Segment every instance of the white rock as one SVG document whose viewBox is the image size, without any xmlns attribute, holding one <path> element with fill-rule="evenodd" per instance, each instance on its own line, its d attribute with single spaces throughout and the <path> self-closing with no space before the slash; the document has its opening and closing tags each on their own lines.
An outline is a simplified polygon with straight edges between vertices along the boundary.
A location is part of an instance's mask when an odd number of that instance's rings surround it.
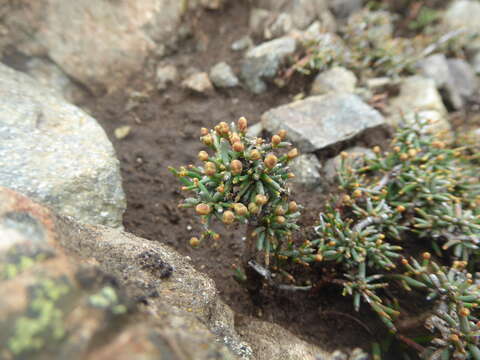
<svg viewBox="0 0 480 360">
<path fill-rule="evenodd" d="M 314 80 L 311 91 L 311 95 L 320 95 L 325 94 L 331 92 L 346 92 L 353 93 L 357 82 L 357 79 L 354 73 L 342 67 L 334 67 L 330 69 L 325 71 L 318 74 Z"/>
<path fill-rule="evenodd" d="M 209 78 L 207 73 L 203 72 L 199 72 L 194 74 L 190 76 L 181 83 L 183 87 L 192 91 L 196 93 L 208 95 L 214 92 L 213 86 Z"/>
</svg>

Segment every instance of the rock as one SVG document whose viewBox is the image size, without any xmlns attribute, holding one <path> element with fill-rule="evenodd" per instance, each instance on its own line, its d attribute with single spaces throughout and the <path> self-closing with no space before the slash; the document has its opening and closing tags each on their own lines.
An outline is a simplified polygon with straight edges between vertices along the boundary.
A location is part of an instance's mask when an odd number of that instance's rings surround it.
<svg viewBox="0 0 480 360">
<path fill-rule="evenodd" d="M 0 185 L 11 188 L 51 207 L 62 214 L 70 216 L 83 223 L 108 225 L 114 227 L 122 227 L 122 215 L 126 207 L 125 195 L 122 189 L 119 164 L 112 146 L 103 130 L 94 119 L 78 108 L 70 104 L 26 75 L 0 64 L 0 140 Z"/>
<path fill-rule="evenodd" d="M 270 22 L 271 20 L 275 15 L 274 13 L 268 10 L 259 8 L 253 8 L 250 12 L 249 23 L 250 32 L 254 35 L 263 37 L 264 34 L 265 24 Z"/>
<path fill-rule="evenodd" d="M 27 60 L 25 67 L 25 72 L 44 86 L 53 90 L 68 101 L 74 103 L 80 101 L 85 95 L 84 91 L 72 82 L 68 76 L 55 63 L 43 58 L 32 58 Z"/>
<path fill-rule="evenodd" d="M 472 59 L 471 63 L 474 70 L 477 75 L 480 75 L 480 51 L 479 51 L 475 53 Z"/>
<path fill-rule="evenodd" d="M 174 44 L 177 36 L 176 30 L 186 9 L 185 2 L 168 0 L 122 1 L 101 0 L 97 1 L 83 0 L 74 1 L 50 0 L 40 3 L 27 0 L 21 0 L 6 5 L 5 16 L 2 22 L 8 34 L 0 42 L 0 51 L 11 46 L 24 55 L 49 58 L 69 76 L 89 88 L 97 96 L 105 90 L 112 91 L 126 84 L 131 73 L 141 69 L 148 54 L 160 46 Z"/>
<path fill-rule="evenodd" d="M 117 139 L 121 140 L 125 138 L 129 135 L 131 131 L 131 127 L 127 125 L 118 127 L 114 130 L 114 134 Z"/>
<path fill-rule="evenodd" d="M 418 74 L 424 77 L 433 79 L 437 88 L 440 89 L 446 86 L 446 84 L 450 82 L 450 73 L 448 64 L 447 59 L 444 54 L 435 54 L 429 56 L 424 59 L 420 60 L 416 65 L 418 70 Z"/>
<path fill-rule="evenodd" d="M 357 79 L 354 73 L 342 67 L 334 67 L 326 71 L 319 73 L 314 80 L 311 91 L 311 95 L 320 95 L 325 94 L 331 92 L 346 92 L 353 93 L 357 82 Z"/>
<path fill-rule="evenodd" d="M 296 43 L 294 39 L 287 37 L 281 38 L 269 41 L 255 47 L 247 52 L 243 61 L 242 68 L 242 76 L 250 90 L 255 94 L 259 94 L 267 90 L 267 86 L 263 80 L 266 79 L 272 79 L 277 73 L 281 65 L 285 62 L 286 58 L 294 53 L 296 48 Z"/>
<path fill-rule="evenodd" d="M 237 327 L 240 334 L 245 341 L 249 342 L 257 359 L 294 360 L 316 360 L 318 356 L 328 358 L 328 354 L 325 351 L 298 338 L 287 330 L 275 324 L 262 321 L 252 317 L 248 317 L 241 320 Z"/>
<path fill-rule="evenodd" d="M 325 0 L 297 0 L 290 2 L 290 8 L 286 11 L 291 14 L 293 24 L 296 29 L 302 30 L 307 28 L 324 11 L 328 11 Z"/>
<path fill-rule="evenodd" d="M 242 66 L 241 74 L 249 89 L 254 93 L 258 94 L 266 91 L 266 85 L 263 79 L 270 79 L 274 77 L 282 64 L 284 63 L 287 57 L 295 52 L 296 48 L 296 42 L 293 38 L 287 37 L 283 37 L 278 39 L 272 40 L 264 43 L 251 49 L 246 53 Z"/>
<path fill-rule="evenodd" d="M 248 127 L 246 135 L 248 136 L 253 137 L 259 137 L 261 134 L 263 130 L 263 127 L 261 122 L 260 122 Z"/>
<path fill-rule="evenodd" d="M 424 59 L 417 64 L 419 72 L 422 76 L 434 79 L 436 87 L 444 92 L 446 101 L 455 109 L 461 109 L 466 101 L 473 95 L 478 87 L 478 80 L 476 79 L 475 72 L 471 66 L 466 61 L 459 59 L 448 59 L 442 54 L 435 54 Z"/>
<path fill-rule="evenodd" d="M 241 51 L 249 49 L 254 46 L 253 40 L 248 36 L 243 36 L 243 37 L 233 43 L 232 42 L 231 49 L 234 51 Z"/>
<path fill-rule="evenodd" d="M 332 0 L 329 4 L 330 8 L 335 16 L 338 18 L 345 19 L 354 13 L 362 9 L 363 4 L 363 0 Z"/>
<path fill-rule="evenodd" d="M 173 359 L 248 359 L 251 354 L 250 348 L 240 340 L 233 327 L 233 313 L 218 297 L 213 281 L 195 271 L 185 258 L 166 246 L 103 226 L 84 226 L 57 215 L 19 194 L 4 188 L 0 188 L 0 325 L 3 330 L 0 334 L 1 358 L 58 359 Z"/>
<path fill-rule="evenodd" d="M 392 85 L 393 81 L 391 78 L 387 77 L 379 77 L 375 78 L 371 78 L 366 80 L 366 85 L 368 89 L 369 90 L 374 92 L 377 91 L 381 91 L 387 88 Z"/>
<path fill-rule="evenodd" d="M 443 15 L 442 23 L 448 31 L 449 30 L 463 29 L 469 34 L 476 34 L 480 33 L 480 23 L 478 20 L 480 17 L 480 3 L 477 1 L 459 0 L 451 3 L 451 4 Z M 468 45 L 474 48 L 480 48 L 480 40 L 475 40 Z"/>
<path fill-rule="evenodd" d="M 213 83 L 216 87 L 225 88 L 233 87 L 238 86 L 239 82 L 238 78 L 236 76 L 229 65 L 224 62 L 220 62 L 215 65 L 210 71 L 210 78 Z"/>
<path fill-rule="evenodd" d="M 279 37 L 288 34 L 294 27 L 293 23 L 292 18 L 290 14 L 284 13 L 280 13 L 270 25 L 266 25 L 264 29 L 264 35 L 263 33 L 265 39 L 270 39 Z"/>
<path fill-rule="evenodd" d="M 400 95 L 392 100 L 390 106 L 390 116 L 388 120 L 394 127 L 402 122 L 402 116 L 406 118 L 412 118 L 416 116 L 423 118 L 431 118 L 436 120 L 434 126 L 430 127 L 430 132 L 441 132 L 450 130 L 450 125 L 446 116 L 447 112 L 440 95 L 436 88 L 434 80 L 418 76 L 412 76 L 403 80 L 400 86 Z"/>
<path fill-rule="evenodd" d="M 183 87 L 196 93 L 201 94 L 208 95 L 213 93 L 214 89 L 212 84 L 206 72 L 198 72 L 200 73 L 195 73 L 183 81 L 182 84 Z"/>
<path fill-rule="evenodd" d="M 478 88 L 478 80 L 473 69 L 465 60 L 459 59 L 448 59 L 448 67 L 450 74 L 450 81 L 448 84 L 448 88 L 450 95 L 450 100 L 455 108 L 458 109 L 462 108 L 465 102 L 474 95 Z M 456 99 L 460 99 L 460 101 L 453 101 Z"/>
<path fill-rule="evenodd" d="M 357 147 L 350 148 L 344 151 L 350 156 L 346 160 L 352 165 L 354 164 L 360 166 L 364 164 L 364 159 L 370 159 L 375 158 L 374 152 L 370 149 L 364 147 L 356 146 Z M 342 159 L 340 154 L 328 160 L 327 160 L 323 169 L 323 173 L 325 180 L 331 183 L 335 182 L 340 168 Z"/>
<path fill-rule="evenodd" d="M 383 117 L 375 110 L 363 102 L 356 95 L 335 93 L 311 97 L 272 109 L 262 115 L 262 124 L 269 132 L 274 133 L 281 129 L 287 130 L 290 138 L 302 152 L 313 152 L 352 138 L 360 134 L 365 130 L 374 128 L 385 124 Z"/>
<path fill-rule="evenodd" d="M 385 43 L 391 40 L 394 34 L 394 17 L 389 11 L 372 11 L 366 8 L 354 13 L 349 16 L 345 32 L 349 34 L 352 39 L 350 39 L 350 43 L 353 41 L 358 46 L 363 46 L 366 40 L 374 47 L 385 48 Z"/>
<path fill-rule="evenodd" d="M 320 186 L 322 179 L 319 173 L 321 165 L 317 157 L 313 154 L 301 154 L 290 163 L 290 167 L 295 176 L 292 180 L 293 183 L 299 184 L 304 186 L 308 188 L 316 188 Z"/>
<path fill-rule="evenodd" d="M 157 89 L 161 91 L 165 90 L 168 86 L 168 85 L 176 83 L 178 79 L 178 71 L 175 65 L 167 65 L 165 66 L 161 66 L 157 68 L 156 73 L 156 79 Z"/>
</svg>

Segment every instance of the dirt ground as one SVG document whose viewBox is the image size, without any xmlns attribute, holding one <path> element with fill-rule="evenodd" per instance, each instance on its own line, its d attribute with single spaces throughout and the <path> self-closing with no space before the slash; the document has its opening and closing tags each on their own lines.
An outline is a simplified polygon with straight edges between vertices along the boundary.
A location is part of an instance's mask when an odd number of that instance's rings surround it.
<svg viewBox="0 0 480 360">
<path fill-rule="evenodd" d="M 252 315 L 281 324 L 302 338 L 328 349 L 362 347 L 368 350 L 371 342 L 385 337 L 385 329 L 365 305 L 358 314 L 352 312 L 352 299 L 340 296 L 340 287 L 329 286 L 306 293 L 281 293 L 266 289 L 260 297 L 252 299 L 246 290 L 234 280 L 231 265 L 238 262 L 241 254 L 242 228 L 232 232 L 221 231 L 223 237 L 217 242 L 206 242 L 198 249 L 192 249 L 188 244 L 189 238 L 198 234 L 200 227 L 193 211 L 178 209 L 177 204 L 182 198 L 179 181 L 166 169 L 196 162 L 196 154 L 203 148 L 198 140 L 200 127 L 211 127 L 220 121 L 234 121 L 244 115 L 251 124 L 258 122 L 263 112 L 271 108 L 291 101 L 294 95 L 308 88 L 309 79 L 296 79 L 286 88 L 280 89 L 273 86 L 264 95 L 252 95 L 245 89 L 217 90 L 214 95 L 204 96 L 189 93 L 177 83 L 161 93 L 155 89 L 155 64 L 176 64 L 181 75 L 193 67 L 206 72 L 217 62 L 226 61 L 238 72 L 242 55 L 230 50 L 231 43 L 248 33 L 248 7 L 245 2 L 234 1 L 222 12 L 201 12 L 191 15 L 188 21 L 192 26 L 192 35 L 181 43 L 176 53 L 163 59 L 150 58 L 143 71 L 133 76 L 129 87 L 96 99 L 89 99 L 84 105 L 102 125 L 113 143 L 119 158 L 128 205 L 124 220 L 126 230 L 139 236 L 169 244 L 183 254 L 190 257 L 196 268 L 213 278 L 223 299 L 237 313 L 237 321 L 242 321 L 243 315 Z M 295 187 L 294 198 L 305 206 L 302 225 L 309 226 L 314 223 L 328 188 L 311 191 Z M 121 141 L 115 138 L 113 129 L 124 125 L 132 126 L 131 133 Z"/>
</svg>

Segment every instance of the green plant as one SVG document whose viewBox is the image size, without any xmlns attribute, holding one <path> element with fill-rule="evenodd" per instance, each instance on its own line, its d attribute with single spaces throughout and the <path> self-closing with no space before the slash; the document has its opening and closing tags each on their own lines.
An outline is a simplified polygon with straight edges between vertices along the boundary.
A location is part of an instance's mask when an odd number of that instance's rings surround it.
<svg viewBox="0 0 480 360">
<path fill-rule="evenodd" d="M 201 128 L 201 141 L 209 148 L 210 152 L 202 151 L 197 155 L 203 166 L 198 167 L 191 165 L 177 169 L 169 168 L 184 185 L 181 189 L 189 192 L 193 195 L 185 199 L 180 206 L 184 208 L 194 208 L 206 228 L 200 238 L 194 237 L 190 240 L 191 246 L 196 246 L 205 238 L 211 236 L 218 239 L 219 235 L 210 228 L 211 222 L 216 219 L 229 226 L 235 223 L 243 223 L 248 225 L 247 240 L 251 241 L 256 238 L 256 251 L 264 253 L 265 264 L 269 265 L 271 253 L 278 254 L 293 232 L 298 229 L 296 222 L 300 214 L 298 205 L 289 199 L 288 181 L 293 175 L 289 170 L 288 163 L 298 155 L 298 150 L 285 141 L 286 132 L 282 130 L 268 142 L 261 138 L 253 138 L 246 135 L 247 120 L 241 117 L 236 125 L 221 122 L 212 130 Z M 250 253 L 255 253 L 255 250 L 249 249 Z"/>
</svg>

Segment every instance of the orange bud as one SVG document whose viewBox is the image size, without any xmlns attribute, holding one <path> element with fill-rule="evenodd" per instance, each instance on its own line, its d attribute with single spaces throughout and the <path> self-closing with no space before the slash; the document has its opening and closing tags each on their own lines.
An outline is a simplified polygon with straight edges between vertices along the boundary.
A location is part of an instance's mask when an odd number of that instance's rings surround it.
<svg viewBox="0 0 480 360">
<path fill-rule="evenodd" d="M 398 205 L 396 208 L 397 211 L 401 213 L 406 211 L 406 208 L 402 205 Z"/>
<path fill-rule="evenodd" d="M 240 117 L 237 124 L 238 125 L 238 129 L 242 132 L 245 132 L 247 128 L 248 124 L 248 122 L 246 118 L 244 117 Z"/>
<path fill-rule="evenodd" d="M 274 168 L 276 165 L 278 161 L 277 157 L 273 154 L 268 154 L 265 159 L 264 162 L 265 166 L 270 169 Z"/>
<path fill-rule="evenodd" d="M 200 151 L 198 154 L 198 156 L 199 160 L 203 161 L 207 161 L 209 157 L 208 153 L 205 151 Z"/>
<path fill-rule="evenodd" d="M 208 134 L 209 132 L 207 128 L 203 127 L 202 127 L 200 131 L 201 135 L 204 136 Z"/>
<path fill-rule="evenodd" d="M 240 142 L 241 141 L 240 136 L 236 133 L 232 133 L 230 137 L 230 143 L 233 144 L 237 142 Z"/>
<path fill-rule="evenodd" d="M 254 150 L 251 150 L 249 155 L 250 159 L 255 161 L 260 159 L 261 158 L 261 154 L 260 153 L 257 149 L 252 149 Z"/>
<path fill-rule="evenodd" d="M 207 215 L 211 212 L 211 208 L 209 205 L 204 203 L 201 203 L 197 205 L 195 209 L 198 214 L 201 215 Z"/>
<path fill-rule="evenodd" d="M 461 316 L 465 316 L 465 317 L 470 315 L 470 310 L 466 308 L 461 308 L 463 309 L 460 309 L 459 313 Z"/>
<path fill-rule="evenodd" d="M 295 201 L 291 201 L 288 206 L 288 211 L 291 213 L 293 213 L 297 211 L 298 209 L 297 203 Z"/>
<path fill-rule="evenodd" d="M 216 233 L 214 234 L 213 234 L 212 238 L 214 238 L 212 239 L 216 241 L 220 240 L 221 237 L 220 234 Z"/>
<path fill-rule="evenodd" d="M 401 155 L 400 153 L 400 160 L 404 161 L 408 159 L 408 155 L 406 153 L 402 153 Z"/>
<path fill-rule="evenodd" d="M 284 208 L 280 205 L 276 207 L 275 210 L 275 214 L 278 215 L 284 215 L 286 212 Z"/>
<path fill-rule="evenodd" d="M 316 256 L 315 254 L 314 260 L 315 262 L 319 262 L 323 261 L 323 256 L 321 254 L 317 254 Z"/>
<path fill-rule="evenodd" d="M 409 149 L 408 151 L 408 155 L 412 158 L 413 158 L 417 155 L 417 151 L 414 149 Z"/>
<path fill-rule="evenodd" d="M 255 198 L 255 203 L 258 205 L 264 205 L 268 202 L 268 198 L 265 195 L 261 194 L 257 194 Z"/>
<path fill-rule="evenodd" d="M 235 221 L 235 216 L 233 212 L 228 210 L 226 211 L 225 211 L 222 217 L 223 224 L 224 223 L 228 225 L 231 224 Z"/>
<path fill-rule="evenodd" d="M 400 146 L 395 146 L 393 149 L 394 152 L 397 153 L 401 151 L 401 150 Z"/>
<path fill-rule="evenodd" d="M 350 155 L 346 152 L 344 151 L 340 153 L 340 156 L 344 159 L 348 158 L 349 156 Z"/>
<path fill-rule="evenodd" d="M 282 140 L 280 136 L 279 135 L 275 135 L 273 136 L 272 137 L 271 142 L 273 146 L 278 146 L 276 145 L 280 144 L 281 140 Z"/>
<path fill-rule="evenodd" d="M 356 198 L 360 198 L 363 194 L 361 190 L 360 189 L 356 189 L 353 193 L 352 195 Z"/>
<path fill-rule="evenodd" d="M 192 247 L 196 247 L 200 244 L 200 240 L 196 237 L 192 237 L 189 242 Z"/>
<path fill-rule="evenodd" d="M 431 254 L 428 252 L 424 252 L 422 255 L 423 259 L 428 260 L 431 258 Z"/>
<path fill-rule="evenodd" d="M 379 153 L 381 152 L 381 148 L 378 146 L 374 146 L 373 148 L 373 152 L 378 154 Z"/>
<path fill-rule="evenodd" d="M 243 167 L 242 162 L 239 160 L 232 160 L 230 164 L 230 166 L 232 174 L 237 175 L 241 174 Z"/>
<path fill-rule="evenodd" d="M 288 159 L 291 160 L 298 156 L 299 154 L 299 152 L 297 148 L 294 148 L 290 150 L 287 154 Z"/>
<path fill-rule="evenodd" d="M 280 140 L 284 140 L 285 139 L 287 135 L 287 131 L 283 129 L 279 130 L 278 134 L 277 132 L 278 136 L 282 139 Z"/>
<path fill-rule="evenodd" d="M 245 148 L 243 143 L 239 142 L 235 142 L 232 146 L 232 149 L 236 152 L 243 152 Z"/>
<path fill-rule="evenodd" d="M 229 128 L 228 124 L 225 122 L 221 122 L 218 124 L 220 135 L 227 135 L 230 129 Z"/>
<path fill-rule="evenodd" d="M 204 167 L 204 171 L 205 175 L 210 176 L 212 176 L 216 174 L 217 169 L 215 163 L 211 162 L 206 162 Z"/>
<path fill-rule="evenodd" d="M 218 192 L 223 193 L 225 189 L 224 185 L 219 185 L 216 189 Z"/>
</svg>

